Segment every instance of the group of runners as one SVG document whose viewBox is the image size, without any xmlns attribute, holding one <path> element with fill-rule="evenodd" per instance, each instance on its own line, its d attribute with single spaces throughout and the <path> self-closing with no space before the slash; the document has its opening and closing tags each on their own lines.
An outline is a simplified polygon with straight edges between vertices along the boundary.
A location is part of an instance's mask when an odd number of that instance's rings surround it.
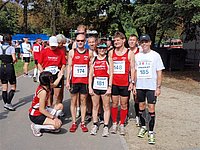
<svg viewBox="0 0 200 150">
<path fill-rule="evenodd" d="M 163 63 L 159 54 L 151 49 L 151 40 L 148 34 L 140 36 L 139 41 L 137 36 L 133 34 L 128 39 L 129 48 L 125 47 L 126 38 L 124 34 L 120 32 L 116 32 L 113 37 L 114 41 L 114 46 L 110 43 L 92 36 L 86 39 L 86 28 L 84 25 L 80 25 L 77 29 L 77 36 L 72 48 L 67 55 L 64 45 L 63 46 L 65 37 L 60 35 L 56 36 L 51 36 L 49 40 L 49 46 L 40 52 L 40 55 L 37 61 L 37 66 L 40 72 L 39 81 L 40 83 L 36 90 L 29 113 L 30 119 L 32 121 L 31 128 L 35 136 L 42 136 L 41 128 L 53 132 L 59 132 L 62 124 L 60 117 L 64 115 L 63 104 L 64 74 L 66 71 L 66 88 L 70 91 L 71 101 L 70 108 L 72 119 L 72 123 L 69 132 L 76 132 L 78 127 L 76 115 L 77 113 L 77 102 L 80 102 L 81 120 L 80 127 L 83 132 L 89 132 L 85 121 L 86 113 L 88 109 L 88 102 L 91 101 L 92 119 L 93 124 L 90 131 L 90 135 L 96 135 L 99 127 L 98 114 L 100 112 L 100 108 L 103 107 L 103 112 L 104 123 L 102 136 L 105 137 L 109 136 L 109 133 L 115 134 L 126 135 L 125 124 L 128 115 L 130 94 L 133 93 L 135 103 L 136 123 L 140 128 L 139 130 L 138 137 L 143 138 L 148 132 L 148 144 L 155 144 L 155 135 L 154 131 L 155 119 L 155 107 L 157 96 L 159 96 L 161 92 L 162 71 L 164 68 Z M 147 119 L 145 118 L 146 100 L 147 99 L 147 106 L 150 119 L 147 124 Z M 0 48 L 0 56 L 5 56 L 5 48 Z M 112 120 L 112 126 L 109 132 L 109 127 L 110 117 Z M 89 49 L 85 48 L 85 43 L 88 43 Z M 2 95 L 5 94 L 5 90 L 3 89 Z M 8 102 L 4 101 L 5 106 Z"/>
</svg>

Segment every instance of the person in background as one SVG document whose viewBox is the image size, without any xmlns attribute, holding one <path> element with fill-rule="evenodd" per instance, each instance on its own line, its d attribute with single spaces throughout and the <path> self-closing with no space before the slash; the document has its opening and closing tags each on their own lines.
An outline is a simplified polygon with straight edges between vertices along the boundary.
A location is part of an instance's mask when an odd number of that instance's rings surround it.
<svg viewBox="0 0 200 150">
<path fill-rule="evenodd" d="M 131 34 L 128 40 L 129 48 L 129 50 L 133 51 L 135 55 L 139 53 L 139 48 L 137 47 L 138 39 L 136 35 L 135 34 Z M 139 103 L 137 98 L 136 95 L 133 94 L 134 102 L 134 106 L 136 117 L 135 116 L 136 126 L 140 127 L 138 126 L 140 126 L 139 113 Z"/>
<path fill-rule="evenodd" d="M 12 105 L 11 102 L 14 96 L 16 89 L 16 78 L 14 66 L 14 63 L 17 61 L 15 53 L 15 49 L 12 45 L 11 47 L 12 38 L 11 35 L 7 34 L 3 36 L 3 41 L 1 46 L 0 47 L 0 58 L 1 62 L 0 71 L 0 77 L 2 85 L 2 96 L 4 103 L 4 108 L 11 111 L 15 111 L 15 109 Z M 8 88 L 8 83 L 9 81 L 11 88 L 10 86 L 10 90 L 8 93 L 9 86 Z"/>
<path fill-rule="evenodd" d="M 37 38 L 35 44 L 34 43 L 32 50 L 33 48 L 33 53 L 35 64 L 34 72 L 33 77 L 33 81 L 35 82 L 39 81 L 39 75 L 40 73 L 38 67 L 38 60 L 40 56 L 40 53 L 42 49 L 42 44 L 41 46 L 42 42 L 42 39 L 41 38 Z"/>
<path fill-rule="evenodd" d="M 18 41 L 16 41 L 14 48 L 15 46 L 15 52 L 18 60 L 19 58 L 20 60 L 20 54 L 21 56 L 20 51 L 20 47 L 21 49 L 20 42 Z"/>
<path fill-rule="evenodd" d="M 32 51 L 31 45 L 28 41 L 28 38 L 26 37 L 24 37 L 24 41 L 21 45 L 21 51 L 24 63 L 23 69 L 24 71 L 24 77 L 33 77 L 29 74 L 28 73 L 28 68 L 31 58 L 30 59 Z"/>
</svg>

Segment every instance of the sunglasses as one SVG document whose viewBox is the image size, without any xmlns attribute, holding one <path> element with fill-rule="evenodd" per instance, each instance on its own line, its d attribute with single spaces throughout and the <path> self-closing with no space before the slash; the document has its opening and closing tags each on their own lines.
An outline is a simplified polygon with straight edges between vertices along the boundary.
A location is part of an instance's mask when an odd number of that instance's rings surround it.
<svg viewBox="0 0 200 150">
<path fill-rule="evenodd" d="M 78 42 L 84 42 L 84 40 L 75 40 Z"/>
</svg>

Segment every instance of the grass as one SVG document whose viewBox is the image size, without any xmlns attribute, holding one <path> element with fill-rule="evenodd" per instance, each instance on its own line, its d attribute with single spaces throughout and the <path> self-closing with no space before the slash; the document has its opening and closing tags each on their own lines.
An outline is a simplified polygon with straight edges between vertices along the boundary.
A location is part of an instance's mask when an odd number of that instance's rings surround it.
<svg viewBox="0 0 200 150">
<path fill-rule="evenodd" d="M 16 76 L 22 75 L 23 73 L 23 64 L 25 63 L 20 60 L 18 60 L 18 62 L 13 66 L 15 66 L 15 70 Z M 28 70 L 30 70 L 34 68 L 34 61 L 31 61 L 29 64 Z"/>
</svg>

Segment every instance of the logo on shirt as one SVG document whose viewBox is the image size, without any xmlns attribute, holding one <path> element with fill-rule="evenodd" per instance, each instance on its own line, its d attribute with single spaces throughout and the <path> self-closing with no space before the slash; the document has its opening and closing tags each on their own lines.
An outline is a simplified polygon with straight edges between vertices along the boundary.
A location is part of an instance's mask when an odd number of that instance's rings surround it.
<svg viewBox="0 0 200 150">
<path fill-rule="evenodd" d="M 48 56 L 48 61 L 58 61 L 58 57 L 52 57 Z"/>
<path fill-rule="evenodd" d="M 75 56 L 75 59 L 80 59 L 80 56 Z"/>
</svg>

